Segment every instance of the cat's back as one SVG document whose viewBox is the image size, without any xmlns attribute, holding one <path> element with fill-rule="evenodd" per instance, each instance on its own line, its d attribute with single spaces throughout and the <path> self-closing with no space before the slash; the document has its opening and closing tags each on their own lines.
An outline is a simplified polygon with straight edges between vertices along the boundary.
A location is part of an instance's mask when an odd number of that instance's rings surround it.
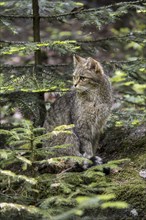
<svg viewBox="0 0 146 220">
<path fill-rule="evenodd" d="M 50 108 L 47 113 L 45 121 L 44 126 L 45 127 L 47 131 L 51 131 L 56 127 L 60 125 L 67 124 L 65 125 L 72 124 L 72 111 L 74 107 L 75 97 L 75 91 L 70 91 L 65 94 L 57 99 L 53 104 L 51 104 Z"/>
</svg>

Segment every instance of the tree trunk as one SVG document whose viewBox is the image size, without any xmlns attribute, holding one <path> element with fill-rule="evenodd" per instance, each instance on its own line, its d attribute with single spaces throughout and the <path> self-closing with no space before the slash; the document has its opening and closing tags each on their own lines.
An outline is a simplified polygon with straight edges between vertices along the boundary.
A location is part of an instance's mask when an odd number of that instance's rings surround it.
<svg viewBox="0 0 146 220">
<path fill-rule="evenodd" d="M 38 0 L 32 0 L 33 18 L 33 34 L 34 42 L 41 42 L 40 31 L 40 21 L 39 8 L 39 4 Z M 46 113 L 44 101 L 44 94 L 42 93 L 37 93 L 36 95 L 38 99 L 38 102 L 36 103 L 37 107 L 39 105 L 40 112 L 39 113 L 39 123 L 37 125 L 43 126 L 43 125 L 45 118 Z M 35 71 L 36 77 L 38 80 L 42 80 L 41 67 L 42 62 L 41 55 L 41 49 L 37 50 L 36 50 L 34 54 L 35 58 Z M 40 65 L 39 67 L 37 66 Z"/>
</svg>

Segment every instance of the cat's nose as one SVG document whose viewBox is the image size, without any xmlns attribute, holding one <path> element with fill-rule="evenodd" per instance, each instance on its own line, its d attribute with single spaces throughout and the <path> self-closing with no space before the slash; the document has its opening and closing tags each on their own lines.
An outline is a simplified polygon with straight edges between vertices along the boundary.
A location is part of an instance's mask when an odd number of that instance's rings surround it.
<svg viewBox="0 0 146 220">
<path fill-rule="evenodd" d="M 79 81 L 78 79 L 77 79 L 78 80 L 74 80 L 73 85 L 75 89 L 78 85 Z"/>
<path fill-rule="evenodd" d="M 73 91 L 76 87 L 76 85 L 73 85 L 72 87 Z"/>
</svg>

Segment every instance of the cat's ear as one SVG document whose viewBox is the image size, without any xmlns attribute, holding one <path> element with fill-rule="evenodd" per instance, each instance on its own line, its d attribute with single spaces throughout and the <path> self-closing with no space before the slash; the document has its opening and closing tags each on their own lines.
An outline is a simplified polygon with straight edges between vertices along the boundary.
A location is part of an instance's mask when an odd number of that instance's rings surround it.
<svg viewBox="0 0 146 220">
<path fill-rule="evenodd" d="M 74 66 L 75 68 L 78 64 L 82 64 L 86 62 L 86 59 L 83 58 L 75 54 L 73 57 L 73 60 Z"/>
<path fill-rule="evenodd" d="M 86 64 L 91 71 L 92 68 L 95 72 L 103 74 L 104 72 L 102 67 L 100 63 L 92 58 L 90 56 L 87 60 L 87 63 Z"/>
</svg>

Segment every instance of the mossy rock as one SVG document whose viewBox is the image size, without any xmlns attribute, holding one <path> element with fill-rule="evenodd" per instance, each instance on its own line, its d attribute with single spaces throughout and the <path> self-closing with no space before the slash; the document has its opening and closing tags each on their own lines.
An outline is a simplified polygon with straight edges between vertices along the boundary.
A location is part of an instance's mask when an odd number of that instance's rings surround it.
<svg viewBox="0 0 146 220">
<path fill-rule="evenodd" d="M 117 196 L 117 199 L 125 201 L 130 205 L 130 210 L 134 209 L 136 210 L 138 214 L 137 218 L 140 219 L 144 218 L 146 211 L 146 180 L 141 177 L 140 178 L 139 172 L 141 168 L 140 164 L 141 165 L 144 166 L 143 163 L 145 164 L 144 158 L 146 155 L 141 155 L 138 157 L 137 155 L 137 160 L 134 160 L 125 166 L 124 166 L 120 172 L 116 173 L 111 177 L 112 181 L 114 181 L 116 187 L 115 188 L 115 192 Z"/>
</svg>

